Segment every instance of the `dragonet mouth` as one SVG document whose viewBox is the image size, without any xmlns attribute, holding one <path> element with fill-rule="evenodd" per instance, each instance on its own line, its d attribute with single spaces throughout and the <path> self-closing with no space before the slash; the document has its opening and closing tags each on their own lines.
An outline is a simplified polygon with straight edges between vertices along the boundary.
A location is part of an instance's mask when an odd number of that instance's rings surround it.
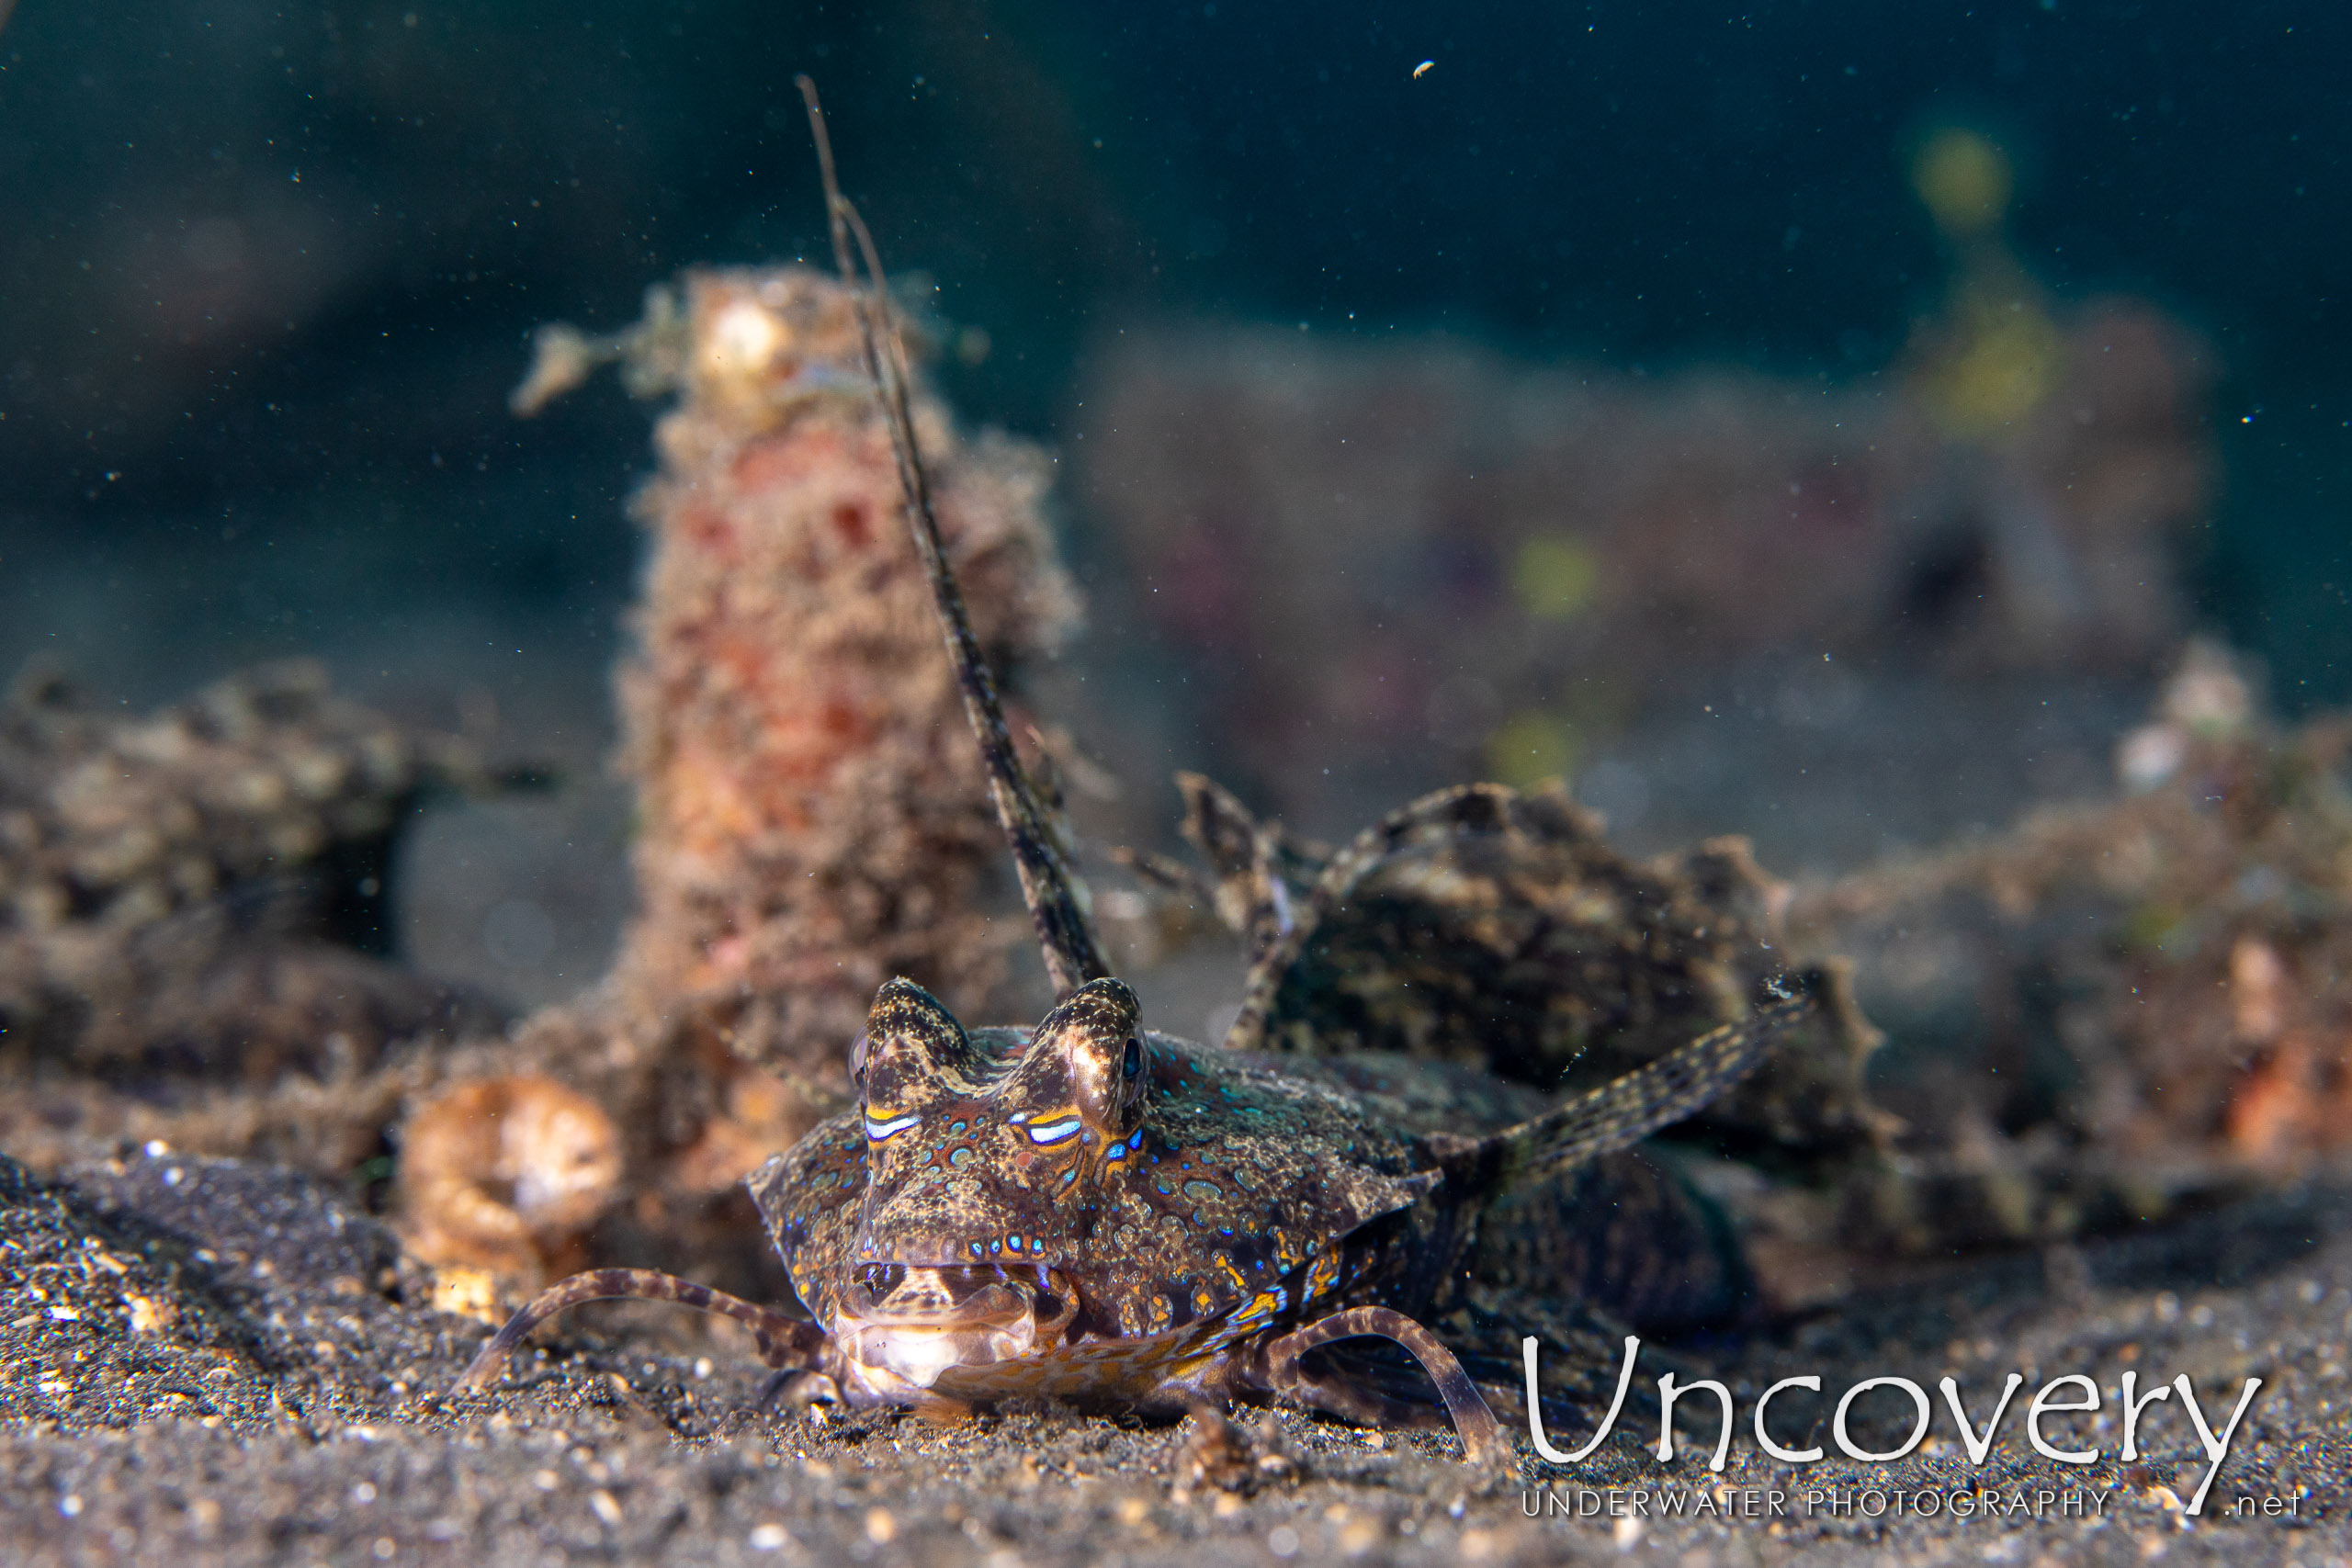
<svg viewBox="0 0 2352 1568">
<path fill-rule="evenodd" d="M 855 1267 L 832 1333 L 854 1361 L 928 1389 L 949 1369 L 996 1364 L 1055 1346 L 1075 1312 L 1075 1295 L 1066 1280 L 1043 1267 L 940 1266 L 886 1263 Z"/>
</svg>

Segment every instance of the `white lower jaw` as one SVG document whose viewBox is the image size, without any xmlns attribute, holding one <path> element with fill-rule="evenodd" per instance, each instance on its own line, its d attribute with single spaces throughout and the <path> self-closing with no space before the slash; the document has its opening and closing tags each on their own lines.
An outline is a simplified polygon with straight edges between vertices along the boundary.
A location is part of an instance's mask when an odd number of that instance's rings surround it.
<svg viewBox="0 0 2352 1568">
<path fill-rule="evenodd" d="M 1034 1317 L 1025 1314 L 1009 1325 L 986 1326 L 944 1326 L 844 1322 L 835 1331 L 854 1364 L 918 1389 L 930 1390 L 945 1372 L 959 1366 L 989 1365 L 1027 1355 L 1036 1340 Z"/>
</svg>

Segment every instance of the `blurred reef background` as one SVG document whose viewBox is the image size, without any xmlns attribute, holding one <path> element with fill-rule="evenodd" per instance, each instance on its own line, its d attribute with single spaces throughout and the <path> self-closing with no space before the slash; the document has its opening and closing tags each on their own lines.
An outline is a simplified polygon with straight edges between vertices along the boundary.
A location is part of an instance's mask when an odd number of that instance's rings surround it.
<svg viewBox="0 0 2352 1568">
<path fill-rule="evenodd" d="M 1475 19 L 1405 6 L 1333 12 L 1223 6 L 403 4 L 20 6 L 0 37 L 0 663 L 53 654 L 96 693 L 149 705 L 260 658 L 322 655 L 355 695 L 594 765 L 612 735 L 604 681 L 639 552 L 623 504 L 649 466 L 642 415 L 607 388 L 523 425 L 504 412 L 533 324 L 632 321 L 645 288 L 689 265 L 813 255 L 820 220 L 790 73 L 818 74 L 891 265 L 936 282 L 943 389 L 964 418 L 1042 441 L 1059 460 L 1055 525 L 1093 612 L 1079 663 L 1137 723 L 1097 737 L 1155 823 L 1173 818 L 1170 764 L 1205 762 L 1327 833 L 1516 738 L 1533 761 L 1592 764 L 1654 695 L 1687 694 L 1765 653 L 1864 655 L 1974 650 L 1990 666 L 2130 677 L 2190 625 L 2262 655 L 2290 711 L 2343 699 L 2352 676 L 2342 516 L 2352 458 L 2341 216 L 2348 191 L 2345 23 L 2320 7 L 2075 4 L 1926 6 L 1895 22 L 1860 6 L 1500 8 Z M 489 970 L 547 989 L 555 953 L 576 976 L 603 942 L 510 914 Z M 1201 562 L 1282 568 L 1302 612 L 1279 632 Z M 1365 628 L 1363 657 L 1297 667 L 1330 614 Z M 1284 776 L 1265 737 L 1308 722 L 1331 754 Z M 1784 682 L 1760 676 L 1676 711 L 1773 709 Z M 1702 623 L 1663 662 L 1626 621 Z M 1533 660 L 1601 691 L 1536 690 L 1509 673 Z M 1722 602 L 1750 571 L 1797 607 Z M 1609 541 L 1671 513 L 1667 533 L 1638 559 Z M 1685 547 L 1724 527 L 1744 543 L 1692 563 Z M 2100 494 L 2062 491 L 2076 462 L 2102 467 Z M 1617 810 L 1661 787 L 1611 772 Z M 2019 782 L 1995 770 L 1962 784 L 1997 797 Z"/>
<path fill-rule="evenodd" d="M 1437 784 L 1563 779 L 1632 854 L 1746 834 L 1802 944 L 1852 954 L 1888 1102 L 1922 1117 L 1970 1063 L 2012 1074 L 1928 1150 L 1939 1171 L 2029 1163 L 2046 1185 L 1963 1228 L 2014 1240 L 2199 1187 L 2219 1159 L 2274 1172 L 2352 1134 L 2352 1001 L 2333 957 L 2352 895 L 2335 710 L 2352 698 L 2352 329 L 2343 268 L 2352 185 L 2352 23 L 2321 6 L 2156 4 L 1520 7 L 987 5 L 20 4 L 0 27 L 0 666 L 23 672 L 0 732 L 0 1066 L 51 1087 L 11 1111 L 11 1151 L 55 1166 L 81 1141 L 161 1130 L 385 1188 L 407 1125 L 412 1242 L 524 1271 L 578 1261 L 584 1226 L 628 1224 L 587 1255 L 718 1247 L 684 1217 L 820 1109 L 875 977 L 904 966 L 964 1003 L 1020 1015 L 1035 997 L 921 615 L 887 592 L 892 481 L 840 379 L 854 364 L 806 274 L 748 269 L 821 257 L 821 206 L 792 73 L 823 85 L 845 168 L 925 340 L 929 423 L 979 612 L 1064 782 L 1109 927 L 1163 1028 L 1214 1035 L 1238 1001 L 1238 949 L 1114 872 L 1110 848 L 1174 849 L 1178 769 L 1205 771 L 1297 836 L 1332 841 Z M 760 705 L 856 672 L 805 733 Z M 2184 1023 L 2152 1034 L 2131 998 L 2172 985 Z M 736 1056 L 756 1039 L 808 1078 L 747 1077 Z M 675 400 L 656 438 L 634 391 Z"/>
</svg>

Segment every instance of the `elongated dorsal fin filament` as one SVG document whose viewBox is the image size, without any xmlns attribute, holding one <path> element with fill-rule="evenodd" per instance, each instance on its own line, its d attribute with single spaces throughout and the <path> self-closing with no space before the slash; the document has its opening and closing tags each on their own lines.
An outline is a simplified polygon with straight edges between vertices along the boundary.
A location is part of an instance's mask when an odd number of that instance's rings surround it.
<svg viewBox="0 0 2352 1568">
<path fill-rule="evenodd" d="M 857 299 L 866 364 L 892 439 L 910 527 L 931 583 L 966 710 L 981 751 L 996 811 L 1011 851 L 1057 998 L 1110 974 L 1089 919 L 1087 892 L 1069 863 L 1058 821 L 1018 758 L 1006 721 L 995 679 L 973 631 L 959 587 L 944 555 L 911 415 L 909 367 L 889 315 L 887 288 L 876 249 L 860 215 L 840 191 L 822 109 L 812 80 L 804 73 L 795 78 L 808 108 L 826 196 L 832 247 L 843 280 Z"/>
</svg>

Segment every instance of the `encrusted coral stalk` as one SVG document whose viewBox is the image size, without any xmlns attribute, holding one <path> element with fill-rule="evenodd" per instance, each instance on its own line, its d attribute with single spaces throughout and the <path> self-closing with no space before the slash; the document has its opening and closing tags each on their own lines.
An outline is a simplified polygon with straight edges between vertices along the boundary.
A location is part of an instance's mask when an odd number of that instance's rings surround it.
<svg viewBox="0 0 2352 1568">
<path fill-rule="evenodd" d="M 718 1032 L 740 1053 L 795 1073 L 821 1070 L 840 1058 L 882 980 L 907 973 L 967 1008 L 983 1004 L 1003 978 L 1006 944 L 1025 928 L 990 918 L 983 891 L 1002 852 L 923 577 L 907 538 L 892 449 L 861 369 L 851 299 L 838 284 L 806 270 L 697 272 L 685 279 L 683 342 L 635 355 L 670 355 L 684 398 L 656 433 L 663 467 L 637 506 L 652 537 L 635 656 L 620 674 L 627 770 L 639 787 L 639 907 L 616 972 L 625 1006 Z M 1073 617 L 1073 603 L 1039 517 L 1047 466 L 1036 449 L 997 437 L 963 441 L 935 400 L 916 408 L 934 470 L 941 530 L 989 657 L 1001 667 L 1042 652 Z"/>
<path fill-rule="evenodd" d="M 608 340 L 550 328 L 515 406 L 527 413 L 605 359 L 619 359 L 632 391 L 680 394 L 655 434 L 662 467 L 635 506 L 651 538 L 632 653 L 619 672 L 623 770 L 638 788 L 637 908 L 608 982 L 579 1004 L 541 1013 L 518 1033 L 511 1057 L 583 1089 L 616 1116 L 626 1145 L 619 1179 L 599 1187 L 605 1206 L 626 1199 L 631 1257 L 664 1256 L 708 1273 L 749 1227 L 715 1222 L 707 1202 L 800 1135 L 847 1086 L 844 1059 L 877 987 L 895 974 L 912 976 L 970 1015 L 1003 1006 L 1008 957 L 1029 931 L 1000 868 L 1003 851 L 925 576 L 910 540 L 892 446 L 865 373 L 853 296 L 838 282 L 803 267 L 698 271 L 650 297 L 645 321 Z M 1076 615 L 1040 514 L 1049 463 L 1036 448 L 1000 436 L 961 437 L 935 397 L 919 387 L 913 411 L 932 479 L 940 531 L 988 658 L 1002 671 L 1046 650 Z M 478 1127 L 497 1095 L 458 1091 L 418 1111 L 402 1168 L 413 1245 L 526 1280 L 567 1242 L 542 1228 L 502 1252 L 499 1227 L 524 1235 L 529 1216 L 490 1212 L 515 1173 L 491 1170 Z M 596 1217 L 584 1201 L 564 1212 L 572 1226 Z"/>
</svg>

